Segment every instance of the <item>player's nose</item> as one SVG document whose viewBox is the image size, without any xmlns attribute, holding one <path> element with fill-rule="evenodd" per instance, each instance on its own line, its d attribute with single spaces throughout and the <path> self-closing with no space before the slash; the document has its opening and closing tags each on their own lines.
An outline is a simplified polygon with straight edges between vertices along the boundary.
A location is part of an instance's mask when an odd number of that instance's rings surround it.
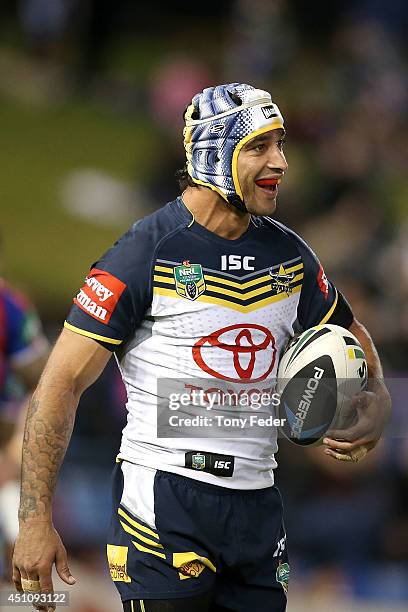
<svg viewBox="0 0 408 612">
<path fill-rule="evenodd" d="M 286 171 L 288 167 L 288 162 L 287 164 L 286 158 L 283 152 L 277 146 L 269 147 L 267 163 L 268 168 L 277 172 L 282 173 Z"/>
</svg>

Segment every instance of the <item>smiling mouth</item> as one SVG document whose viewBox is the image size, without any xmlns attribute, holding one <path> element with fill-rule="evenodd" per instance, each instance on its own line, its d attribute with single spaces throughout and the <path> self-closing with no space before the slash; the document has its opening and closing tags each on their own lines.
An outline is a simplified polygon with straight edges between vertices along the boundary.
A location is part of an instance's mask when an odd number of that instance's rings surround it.
<svg viewBox="0 0 408 612">
<path fill-rule="evenodd" d="M 278 184 L 281 182 L 281 179 L 273 178 L 268 178 L 264 179 L 259 179 L 255 181 L 256 185 L 261 188 L 272 193 L 274 193 L 277 189 Z"/>
</svg>

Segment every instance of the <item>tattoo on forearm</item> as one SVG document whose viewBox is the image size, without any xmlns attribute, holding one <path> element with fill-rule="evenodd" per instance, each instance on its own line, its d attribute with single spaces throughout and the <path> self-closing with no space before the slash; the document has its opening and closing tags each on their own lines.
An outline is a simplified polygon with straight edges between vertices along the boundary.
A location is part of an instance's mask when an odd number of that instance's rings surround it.
<svg viewBox="0 0 408 612">
<path fill-rule="evenodd" d="M 55 396 L 45 398 L 40 390 L 40 399 L 34 394 L 29 405 L 24 434 L 22 465 L 21 492 L 19 515 L 20 520 L 38 517 L 49 517 L 51 510 L 51 502 L 57 479 L 58 472 L 66 451 L 72 431 L 75 417 L 74 401 L 71 393 L 67 391 L 62 393 L 51 387 L 47 394 Z M 42 411 L 42 404 L 47 403 L 47 411 Z"/>
</svg>

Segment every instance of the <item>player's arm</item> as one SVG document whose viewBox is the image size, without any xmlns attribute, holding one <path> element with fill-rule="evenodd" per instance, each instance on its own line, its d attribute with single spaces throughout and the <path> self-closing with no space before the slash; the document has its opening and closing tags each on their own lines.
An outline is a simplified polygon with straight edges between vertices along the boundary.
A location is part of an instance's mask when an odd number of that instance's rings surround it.
<svg viewBox="0 0 408 612">
<path fill-rule="evenodd" d="M 382 368 L 378 354 L 369 332 L 355 317 L 348 329 L 357 337 L 365 353 L 368 367 L 368 383 L 367 390 L 353 397 L 353 404 L 358 413 L 358 420 L 356 424 L 347 430 L 339 431 L 331 430 L 324 442 L 326 447 L 325 453 L 339 460 L 357 461 L 363 458 L 368 451 L 375 447 L 389 419 L 391 411 L 391 399 L 388 391 L 384 383 Z"/>
<path fill-rule="evenodd" d="M 52 523 L 52 500 L 57 480 L 57 476 L 72 433 L 77 406 L 82 392 L 98 378 L 112 353 L 93 340 L 64 329 L 54 348 L 29 405 L 25 427 L 23 447 L 21 495 L 19 514 L 20 532 L 16 541 L 13 559 L 13 580 L 18 590 L 22 589 L 21 578 L 39 581 L 42 591 L 52 591 L 51 569 L 54 563 L 62 580 L 69 584 L 74 582 L 68 567 L 66 551 Z"/>
</svg>

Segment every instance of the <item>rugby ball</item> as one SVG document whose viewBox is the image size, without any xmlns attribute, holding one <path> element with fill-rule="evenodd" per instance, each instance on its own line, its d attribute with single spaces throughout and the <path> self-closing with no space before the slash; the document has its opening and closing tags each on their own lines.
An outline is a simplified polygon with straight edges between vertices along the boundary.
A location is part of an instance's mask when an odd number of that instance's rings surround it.
<svg viewBox="0 0 408 612">
<path fill-rule="evenodd" d="M 277 377 L 277 391 L 281 397 L 277 411 L 282 423 L 280 430 L 283 435 L 296 444 L 305 446 L 319 444 L 329 428 L 345 429 L 354 423 L 358 415 L 351 405 L 352 397 L 366 388 L 368 371 L 365 354 L 357 338 L 348 330 L 337 325 L 326 324 L 313 327 L 294 337 L 289 343 L 280 360 Z"/>
</svg>

